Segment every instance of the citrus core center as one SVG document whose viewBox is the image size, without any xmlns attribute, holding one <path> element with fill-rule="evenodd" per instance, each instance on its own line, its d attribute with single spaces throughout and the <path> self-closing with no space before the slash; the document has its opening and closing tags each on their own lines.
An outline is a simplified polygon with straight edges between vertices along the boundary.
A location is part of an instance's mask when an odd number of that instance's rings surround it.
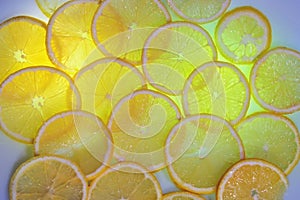
<svg viewBox="0 0 300 200">
<path fill-rule="evenodd" d="M 15 58 L 17 62 L 22 63 L 27 62 L 26 55 L 23 51 L 24 50 L 18 50 L 14 52 L 14 58 Z"/>
<path fill-rule="evenodd" d="M 44 105 L 44 103 L 45 99 L 43 97 L 37 96 L 32 99 L 32 104 L 33 108 L 37 109 L 37 110 L 41 111 L 41 110 Z"/>
</svg>

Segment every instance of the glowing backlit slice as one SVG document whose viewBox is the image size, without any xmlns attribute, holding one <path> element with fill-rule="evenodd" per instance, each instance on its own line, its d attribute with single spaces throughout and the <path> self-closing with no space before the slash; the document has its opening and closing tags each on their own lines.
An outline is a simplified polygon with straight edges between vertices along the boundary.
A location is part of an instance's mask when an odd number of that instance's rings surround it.
<svg viewBox="0 0 300 200">
<path fill-rule="evenodd" d="M 63 4 L 71 0 L 35 0 L 37 4 L 40 9 L 47 17 L 51 17 L 51 16 L 56 10 L 58 8 Z"/>
<path fill-rule="evenodd" d="M 192 193 L 186 192 L 170 192 L 172 193 L 168 193 L 164 195 L 163 196 L 163 200 L 204 200 L 206 199 L 198 195 Z"/>
</svg>

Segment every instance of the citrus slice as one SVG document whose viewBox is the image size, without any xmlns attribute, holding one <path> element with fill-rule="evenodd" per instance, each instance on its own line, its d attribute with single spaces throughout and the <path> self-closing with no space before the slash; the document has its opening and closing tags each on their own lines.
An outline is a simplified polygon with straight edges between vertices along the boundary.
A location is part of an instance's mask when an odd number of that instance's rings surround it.
<svg viewBox="0 0 300 200">
<path fill-rule="evenodd" d="M 141 64 L 141 54 L 145 40 L 154 29 L 170 21 L 169 13 L 162 3 L 158 0 L 125 0 L 121 1 L 117 0 L 106 0 L 101 4 L 94 17 L 92 27 L 93 39 L 104 54 L 119 57 L 135 64 Z"/>
<path fill-rule="evenodd" d="M 68 111 L 55 115 L 48 120 L 47 120 L 40 129 L 35 141 L 34 148 L 35 146 L 35 154 L 40 155 L 58 155 L 73 161 L 79 166 L 88 179 L 92 179 L 96 177 L 96 175 L 102 172 L 110 161 L 112 154 L 112 142 L 110 132 L 99 118 L 92 114 L 82 111 Z"/>
<path fill-rule="evenodd" d="M 257 159 L 247 159 L 239 162 L 232 166 L 223 177 L 218 186 L 217 195 L 216 194 L 217 199 L 222 200 L 242 199 L 244 200 L 263 199 L 282 200 L 285 192 L 288 186 L 288 181 L 286 177 L 282 171 L 275 166 L 265 161 Z"/>
<path fill-rule="evenodd" d="M 217 115 L 229 121 L 233 124 L 237 123 L 245 114 L 249 106 L 250 98 L 250 91 L 247 80 L 243 73 L 235 66 L 229 63 L 215 61 L 217 62 L 212 62 L 206 63 L 197 68 L 191 73 L 186 82 L 183 92 L 183 105 L 186 115 L 191 115 L 199 113 L 207 113 Z"/>
<path fill-rule="evenodd" d="M 272 163 L 278 167 L 287 174 L 290 173 L 299 161 L 300 157 L 300 138 L 299 133 L 296 127 L 292 121 L 286 117 L 282 116 L 275 115 L 270 113 L 256 113 L 249 116 L 240 122 L 236 128 L 237 131 L 244 145 L 246 158 L 259 158 L 267 161 Z"/>
<path fill-rule="evenodd" d="M 58 157 L 48 156 L 37 156 L 27 161 L 19 166 L 12 177 L 9 188 L 10 194 L 10 199 L 15 200 L 46 199 L 64 199 L 81 200 L 85 200 L 87 196 L 87 189 L 88 185 L 80 169 L 73 163 L 68 160 L 63 159 Z"/>
<path fill-rule="evenodd" d="M 204 200 L 206 199 L 198 195 L 192 193 L 186 192 L 170 192 L 172 193 L 168 193 L 164 195 L 163 196 L 163 200 Z"/>
<path fill-rule="evenodd" d="M 46 40 L 47 50 L 51 61 L 66 71 L 72 76 L 83 67 L 89 63 L 85 63 L 85 62 L 89 55 L 94 52 L 97 48 L 92 39 L 91 32 L 91 25 L 93 17 L 95 12 L 98 7 L 98 2 L 94 0 L 74 0 L 66 3 L 57 9 L 50 19 L 48 24 L 47 31 L 47 36 Z M 99 58 L 104 57 L 99 52 Z"/>
<path fill-rule="evenodd" d="M 8 77 L 0 86 L 0 124 L 3 131 L 9 136 L 14 139 L 24 143 L 32 143 L 40 127 L 48 118 L 57 113 L 74 108 L 80 108 L 80 97 L 78 91 L 70 77 L 60 70 L 49 67 L 29 67 L 18 71 Z"/>
<path fill-rule="evenodd" d="M 252 69 L 250 79 L 251 83 L 251 87 L 253 92 L 254 97 L 260 105 L 264 108 L 277 113 L 292 113 L 300 110 L 300 66 L 300 53 L 294 50 L 288 48 L 282 47 L 278 47 L 269 51 L 260 57 L 257 61 Z"/>
<path fill-rule="evenodd" d="M 173 11 L 179 16 L 184 19 L 188 21 L 190 21 L 198 23 L 207 23 L 212 21 L 216 19 L 222 15 L 226 10 L 230 4 L 231 0 L 220 0 L 216 1 L 212 0 L 193 0 L 189 1 L 177 0 L 168 0 L 168 3 Z"/>
<path fill-rule="evenodd" d="M 235 131 L 228 122 L 218 117 L 211 115 L 194 115 L 184 119 L 171 130 L 166 141 L 165 154 L 168 166 L 168 171 L 172 180 L 178 185 L 178 187 L 191 192 L 198 193 L 212 193 L 216 188 L 216 186 L 222 176 L 230 166 L 240 160 L 244 158 L 244 153 L 242 144 L 238 136 Z"/>
<path fill-rule="evenodd" d="M 46 49 L 45 41 L 46 31 L 46 24 L 39 20 L 31 17 L 25 16 L 19 16 L 8 19 L 0 24 L 0 61 L 1 65 L 0 76 L 0 83 L 11 74 L 23 68 L 30 66 L 43 65 L 48 66 L 52 66 L 52 64 L 48 57 Z"/>
<path fill-rule="evenodd" d="M 181 93 L 185 81 L 189 74 L 198 66 L 206 62 L 214 60 L 217 58 L 217 53 L 213 42 L 207 31 L 197 25 L 187 22 L 171 22 L 160 27 L 151 33 L 145 44 L 142 56 L 143 62 L 143 69 L 146 77 L 152 86 L 162 91 L 172 95 L 177 95 Z"/>
<path fill-rule="evenodd" d="M 146 167 L 151 171 L 155 171 L 165 167 L 164 150 L 165 140 L 172 127 L 180 120 L 181 116 L 180 112 L 176 104 L 166 96 L 162 94 L 149 90 L 138 90 L 121 99 L 114 109 L 108 123 L 108 126 L 111 131 L 114 143 L 115 157 L 120 161 L 130 161 L 138 163 Z"/>
<path fill-rule="evenodd" d="M 270 24 L 268 20 L 261 12 L 256 9 L 252 7 L 245 6 L 236 8 L 226 13 L 219 21 L 215 30 L 216 44 L 219 50 L 223 56 L 232 62 L 237 63 L 252 63 L 258 55 L 270 47 L 271 39 L 271 28 Z"/>
<path fill-rule="evenodd" d="M 63 4 L 71 0 L 35 0 L 37 4 L 40 9 L 47 17 L 51 17 L 51 16 L 57 9 L 58 8 Z"/>
<path fill-rule="evenodd" d="M 98 60 L 83 68 L 75 75 L 75 84 L 78 88 L 81 95 L 82 101 L 82 109 L 83 109 L 96 114 L 102 119 L 104 123 L 107 123 L 112 110 L 116 103 L 124 97 L 128 95 L 134 91 L 134 90 L 142 88 L 145 84 L 143 75 L 139 72 L 137 68 L 130 64 L 120 59 L 116 58 L 105 58 Z"/>
<path fill-rule="evenodd" d="M 151 200 L 158 200 L 162 198 L 161 188 L 159 184 L 154 175 L 150 174 L 145 168 L 135 163 L 127 162 L 121 162 L 112 166 L 94 180 L 92 182 L 89 191 L 88 199 L 93 200 L 104 199 L 109 200 L 113 200 L 117 199 L 124 200 L 144 199 Z"/>
</svg>

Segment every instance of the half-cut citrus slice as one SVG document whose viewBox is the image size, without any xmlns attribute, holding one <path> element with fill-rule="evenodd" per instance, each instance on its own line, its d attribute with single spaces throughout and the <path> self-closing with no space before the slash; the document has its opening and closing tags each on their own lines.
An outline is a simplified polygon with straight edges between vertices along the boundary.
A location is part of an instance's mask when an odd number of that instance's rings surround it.
<svg viewBox="0 0 300 200">
<path fill-rule="evenodd" d="M 30 66 L 42 65 L 49 66 L 53 66 L 47 54 L 45 42 L 46 30 L 46 24 L 39 20 L 31 17 L 25 16 L 20 16 L 11 18 L 5 21 L 0 24 L 0 61 L 1 65 L 0 76 L 0 83 L 11 74 L 23 68 Z"/>
<path fill-rule="evenodd" d="M 220 0 L 216 1 L 212 0 L 192 0 L 188 1 L 180 0 L 168 0 L 168 3 L 173 11 L 179 16 L 184 19 L 188 21 L 190 21 L 198 23 L 207 23 L 212 21 L 216 19 L 222 15 L 226 10 L 230 4 L 231 0 Z"/>
<path fill-rule="evenodd" d="M 254 97 L 260 105 L 264 108 L 277 113 L 292 113 L 300 110 L 300 53 L 294 50 L 288 48 L 282 47 L 278 47 L 269 51 L 260 57 L 257 61 L 252 69 L 250 79 L 251 83 L 251 87 L 253 92 Z"/>
<path fill-rule="evenodd" d="M 120 59 L 116 58 L 104 58 L 94 62 L 80 70 L 75 76 L 75 84 L 78 88 L 81 95 L 82 101 L 82 109 L 83 109 L 96 114 L 102 119 L 104 123 L 107 123 L 112 110 L 116 103 L 124 97 L 128 95 L 137 89 L 141 89 L 145 84 L 144 78 L 143 76 L 136 67 Z"/>
<path fill-rule="evenodd" d="M 188 192 L 172 192 L 170 193 L 164 194 L 163 196 L 163 200 L 204 200 L 206 199 L 198 195 Z"/>
<path fill-rule="evenodd" d="M 92 26 L 93 36 L 94 40 L 102 52 L 124 59 L 135 64 L 141 64 L 141 54 L 145 40 L 154 29 L 170 21 L 169 13 L 162 3 L 158 0 L 106 0 L 101 4 L 94 17 Z"/>
<path fill-rule="evenodd" d="M 67 111 L 53 116 L 43 124 L 35 140 L 34 149 L 35 147 L 35 154 L 40 155 L 58 155 L 69 159 L 78 164 L 81 169 L 88 179 L 92 179 L 102 172 L 109 163 L 111 159 L 113 150 L 112 147 L 113 146 L 111 136 L 109 131 L 100 119 L 94 115 L 83 111 Z"/>
<path fill-rule="evenodd" d="M 19 166 L 12 177 L 9 188 L 11 200 L 18 200 L 41 199 L 64 199 L 81 200 L 85 200 L 87 196 L 87 189 L 88 185 L 81 170 L 77 166 L 77 165 L 67 160 L 58 157 L 48 156 L 37 156 L 39 157 L 34 157 Z"/>
<path fill-rule="evenodd" d="M 71 0 L 35 0 L 37 4 L 40 9 L 47 17 L 51 17 L 51 16 L 57 9 L 58 8 L 65 3 Z"/>
<path fill-rule="evenodd" d="M 250 91 L 247 80 L 243 73 L 235 66 L 229 63 L 216 61 L 203 64 L 203 65 L 195 69 L 187 79 L 183 92 L 183 107 L 186 115 L 191 115 L 201 113 L 207 113 L 217 115 L 229 121 L 233 124 L 237 123 L 246 113 L 249 106 L 250 98 Z"/>
<path fill-rule="evenodd" d="M 29 67 L 18 71 L 8 77 L 0 86 L 0 124 L 2 129 L 6 134 L 14 139 L 24 143 L 32 143 L 40 127 L 48 118 L 57 113 L 74 108 L 80 108 L 80 98 L 79 93 L 73 82 L 69 76 L 60 70 L 49 67 Z"/>
<path fill-rule="evenodd" d="M 271 39 L 271 28 L 270 24 L 268 20 L 261 12 L 256 9 L 252 7 L 245 6 L 236 8 L 226 13 L 219 21 L 215 30 L 216 44 L 219 50 L 223 56 L 229 60 L 234 63 L 252 63 L 258 55 L 270 47 Z"/>
<path fill-rule="evenodd" d="M 185 81 L 188 76 L 195 68 L 204 63 L 210 61 L 215 60 L 217 56 L 217 53 L 213 42 L 207 31 L 197 25 L 187 22 L 173 22 L 162 26 L 157 29 L 150 35 L 145 44 L 143 52 L 143 69 L 147 79 L 153 87 L 172 95 L 177 95 L 181 93 Z"/>
<path fill-rule="evenodd" d="M 117 159 L 121 161 L 131 161 L 136 162 L 146 167 L 151 171 L 155 171 L 165 167 L 164 151 L 165 140 L 172 127 L 180 120 L 181 116 L 180 112 L 176 104 L 166 96 L 162 94 L 149 90 L 138 90 L 120 100 L 113 110 L 110 118 L 108 124 L 109 129 L 111 130 L 114 142 L 115 151 L 114 152 Z"/>
<path fill-rule="evenodd" d="M 121 162 L 112 166 L 103 173 L 92 182 L 89 191 L 88 199 L 93 200 L 105 199 L 106 200 L 113 200 L 117 199 L 124 200 L 144 199 L 151 200 L 160 200 L 162 197 L 161 187 L 160 186 L 154 175 L 148 172 L 147 169 L 135 163 L 127 162 Z"/>
<path fill-rule="evenodd" d="M 287 189 L 288 185 L 288 181 L 285 175 L 282 171 L 272 164 L 262 160 L 256 159 L 247 159 L 241 161 L 237 163 L 229 169 L 223 177 L 218 186 L 217 195 L 216 194 L 217 199 L 222 200 L 242 199 L 244 200 L 263 199 L 282 200 L 284 194 Z"/>
</svg>

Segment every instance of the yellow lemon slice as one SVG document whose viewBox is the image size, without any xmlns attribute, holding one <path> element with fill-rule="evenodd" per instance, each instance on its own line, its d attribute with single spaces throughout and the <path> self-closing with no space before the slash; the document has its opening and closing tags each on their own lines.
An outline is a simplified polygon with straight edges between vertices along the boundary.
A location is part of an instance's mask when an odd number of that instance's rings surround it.
<svg viewBox="0 0 300 200">
<path fill-rule="evenodd" d="M 51 17 L 51 16 L 56 10 L 58 8 L 63 4 L 71 0 L 35 0 L 37 4 L 40 9 L 47 17 Z"/>
</svg>

